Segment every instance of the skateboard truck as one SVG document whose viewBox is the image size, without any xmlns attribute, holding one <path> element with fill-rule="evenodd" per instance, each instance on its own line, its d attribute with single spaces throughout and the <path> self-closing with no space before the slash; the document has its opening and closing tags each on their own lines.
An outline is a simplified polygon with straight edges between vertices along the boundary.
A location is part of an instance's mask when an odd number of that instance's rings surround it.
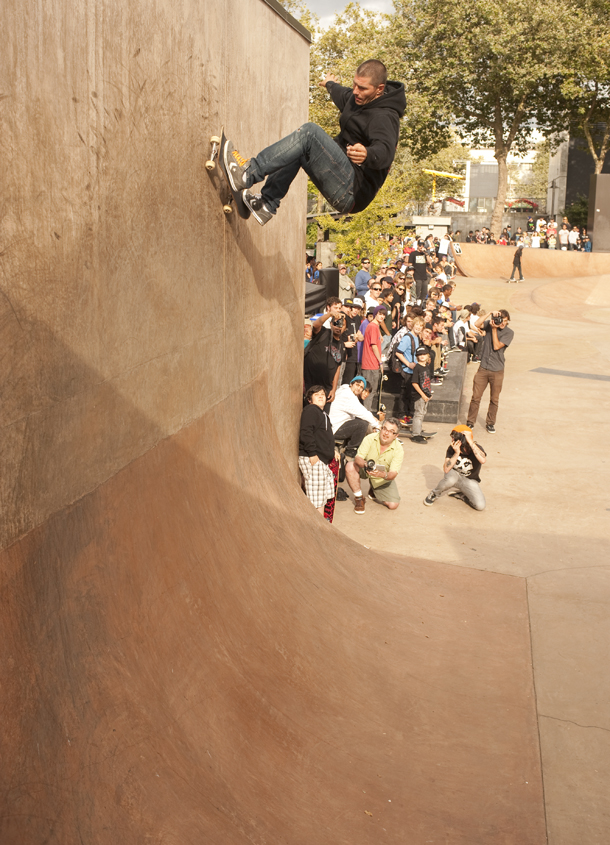
<svg viewBox="0 0 610 845">
<path fill-rule="evenodd" d="M 205 167 L 208 172 L 214 171 L 216 167 L 216 160 L 219 154 L 221 139 L 217 136 L 212 136 L 210 139 L 211 148 L 210 159 L 205 163 Z"/>
<path fill-rule="evenodd" d="M 210 157 L 205 163 L 205 167 L 209 174 L 216 170 L 217 160 L 220 154 L 222 141 L 220 136 L 213 135 L 210 139 L 211 150 L 210 153 Z M 233 213 L 232 196 L 227 203 L 223 203 L 223 211 L 227 216 Z"/>
</svg>

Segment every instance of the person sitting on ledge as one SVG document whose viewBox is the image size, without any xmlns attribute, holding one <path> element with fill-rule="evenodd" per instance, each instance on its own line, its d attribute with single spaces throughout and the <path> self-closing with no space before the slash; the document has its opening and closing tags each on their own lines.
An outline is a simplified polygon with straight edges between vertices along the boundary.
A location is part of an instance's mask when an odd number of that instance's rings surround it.
<svg viewBox="0 0 610 845">
<path fill-rule="evenodd" d="M 354 458 L 361 443 L 371 427 L 375 430 L 379 429 L 381 425 L 379 421 L 362 403 L 359 398 L 367 386 L 370 392 L 370 385 L 363 376 L 357 376 L 348 384 L 341 385 L 336 391 L 335 398 L 330 407 L 329 416 L 333 430 L 335 440 L 347 440 L 347 445 L 344 453 L 350 458 Z"/>
</svg>

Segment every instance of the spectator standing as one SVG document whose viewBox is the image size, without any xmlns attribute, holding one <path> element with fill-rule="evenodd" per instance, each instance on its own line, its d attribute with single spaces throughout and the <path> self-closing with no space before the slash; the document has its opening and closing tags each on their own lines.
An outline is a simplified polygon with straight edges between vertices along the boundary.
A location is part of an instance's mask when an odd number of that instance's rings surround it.
<svg viewBox="0 0 610 845">
<path fill-rule="evenodd" d="M 385 321 L 387 310 L 384 306 L 378 306 L 373 313 L 373 320 L 366 329 L 362 350 L 362 362 L 361 375 L 371 384 L 371 393 L 364 403 L 368 410 L 372 410 L 372 404 L 379 385 L 381 373 L 381 356 L 382 346 L 380 324 Z"/>
<path fill-rule="evenodd" d="M 343 299 L 352 298 L 355 293 L 355 284 L 350 278 L 347 273 L 347 268 L 345 264 L 339 264 L 339 298 Z"/>
<path fill-rule="evenodd" d="M 342 338 L 346 352 L 344 364 L 340 378 L 342 383 L 349 383 L 357 375 L 358 365 L 358 342 L 362 342 L 364 338 L 359 329 L 361 321 L 359 316 L 362 305 L 360 300 L 345 299 L 343 303 L 343 310 L 346 320 L 346 326 L 344 334 Z"/>
<path fill-rule="evenodd" d="M 472 396 L 469 408 L 467 424 L 471 430 L 476 422 L 482 396 L 487 386 L 490 386 L 490 399 L 486 419 L 486 431 L 491 434 L 496 433 L 495 425 L 497 417 L 499 398 L 503 383 L 505 363 L 505 350 L 510 344 L 514 337 L 514 331 L 507 326 L 511 318 L 507 310 L 494 311 L 478 318 L 475 326 L 484 332 L 483 340 L 479 343 L 481 360 L 480 366 L 474 378 Z"/>
<path fill-rule="evenodd" d="M 568 250 L 569 246 L 569 237 L 570 233 L 567 224 L 563 222 L 561 229 L 558 231 L 557 238 L 559 244 L 559 248 L 564 251 Z"/>
<path fill-rule="evenodd" d="M 306 393 L 313 385 L 321 385 L 326 391 L 329 397 L 329 403 L 333 400 L 337 388 L 344 351 L 344 347 L 341 338 L 344 328 L 344 316 L 341 311 L 341 301 L 336 297 L 331 297 L 327 300 L 326 311 L 317 318 L 312 324 L 312 339 L 305 350 L 304 355 L 304 385 Z M 331 319 L 331 325 L 327 329 L 323 324 Z"/>
<path fill-rule="evenodd" d="M 568 233 L 568 249 L 571 251 L 575 251 L 579 250 L 580 242 L 580 232 L 578 226 L 573 226 L 571 230 Z"/>
<path fill-rule="evenodd" d="M 380 280 L 372 280 L 370 283 L 370 287 L 365 297 L 365 305 L 367 309 L 374 309 L 380 305 L 380 301 L 382 288 L 382 284 Z"/>
<path fill-rule="evenodd" d="M 367 258 L 363 258 L 361 262 L 361 268 L 356 275 L 354 282 L 355 282 L 356 295 L 360 298 L 364 298 L 368 292 L 369 288 L 368 284 L 371 277 L 370 271 L 371 267 L 370 260 Z"/>
<path fill-rule="evenodd" d="M 417 363 L 416 351 L 420 344 L 419 335 L 425 324 L 421 317 L 413 318 L 408 316 L 405 318 L 407 331 L 399 342 L 396 351 L 396 357 L 400 363 L 402 371 L 402 378 L 401 395 L 403 410 L 403 416 L 400 423 L 408 426 L 412 421 L 414 404 L 410 388 L 414 369 Z"/>
<path fill-rule="evenodd" d="M 306 394 L 306 403 L 301 416 L 299 439 L 299 465 L 304 481 L 306 495 L 319 512 L 323 515 L 327 501 L 334 498 L 335 492 L 334 477 L 329 465 L 334 458 L 334 437 L 330 420 L 324 409 L 327 400 L 325 388 L 321 385 L 311 385 Z"/>
<path fill-rule="evenodd" d="M 414 409 L 412 424 L 412 442 L 420 444 L 427 444 L 427 439 L 422 432 L 422 424 L 431 395 L 431 383 L 428 365 L 430 361 L 428 349 L 422 346 L 416 350 L 416 364 L 412 374 L 411 387 Z"/>
<path fill-rule="evenodd" d="M 427 296 L 428 284 L 428 268 L 431 267 L 431 260 L 426 251 L 426 246 L 424 240 L 419 240 L 417 246 L 417 250 L 410 254 L 408 263 L 413 269 L 413 273 L 416 286 L 416 300 L 419 304 L 424 302 Z"/>
</svg>

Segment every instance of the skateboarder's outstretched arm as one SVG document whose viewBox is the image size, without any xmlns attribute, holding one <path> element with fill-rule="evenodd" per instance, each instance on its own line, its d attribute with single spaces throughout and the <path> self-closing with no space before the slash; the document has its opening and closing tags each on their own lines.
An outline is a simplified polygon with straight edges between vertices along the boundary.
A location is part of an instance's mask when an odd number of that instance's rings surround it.
<svg viewBox="0 0 610 845">
<path fill-rule="evenodd" d="M 334 103 L 341 112 L 342 112 L 352 92 L 352 88 L 345 87 L 339 84 L 337 78 L 329 74 L 321 86 L 326 88 Z"/>
</svg>

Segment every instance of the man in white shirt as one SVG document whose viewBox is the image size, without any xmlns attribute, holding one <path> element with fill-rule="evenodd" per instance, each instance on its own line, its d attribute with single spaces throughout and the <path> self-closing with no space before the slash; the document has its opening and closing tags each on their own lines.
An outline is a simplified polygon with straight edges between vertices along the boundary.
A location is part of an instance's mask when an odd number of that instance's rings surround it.
<svg viewBox="0 0 610 845">
<path fill-rule="evenodd" d="M 370 309 L 374 309 L 381 304 L 380 300 L 382 289 L 382 281 L 375 279 L 369 282 L 370 287 L 365 297 L 365 306 L 367 311 Z"/>
<path fill-rule="evenodd" d="M 580 232 L 578 227 L 574 226 L 568 233 L 568 246 L 569 250 L 578 250 L 578 246 L 580 238 Z"/>
<path fill-rule="evenodd" d="M 566 224 L 564 223 L 561 228 L 558 232 L 557 236 L 561 250 L 567 250 L 569 242 L 569 235 L 570 233 Z"/>
<path fill-rule="evenodd" d="M 366 379 L 362 376 L 357 376 L 348 384 L 341 385 L 336 391 L 335 398 L 330 406 L 329 416 L 335 439 L 347 440 L 346 454 L 350 459 L 354 457 L 363 439 L 369 431 L 369 426 L 374 430 L 378 430 L 382 426 L 379 421 L 361 402 L 359 398 L 367 385 Z"/>
</svg>

